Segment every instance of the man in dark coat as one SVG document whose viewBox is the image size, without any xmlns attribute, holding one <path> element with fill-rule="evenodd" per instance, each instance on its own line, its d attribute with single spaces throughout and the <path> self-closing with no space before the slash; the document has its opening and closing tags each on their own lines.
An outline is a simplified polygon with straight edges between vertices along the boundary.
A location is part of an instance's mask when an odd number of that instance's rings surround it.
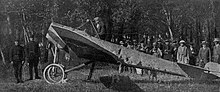
<svg viewBox="0 0 220 92">
<path fill-rule="evenodd" d="M 172 56 L 172 60 L 173 62 L 177 62 L 177 57 L 178 45 L 176 41 L 175 40 L 172 44 L 172 51 L 171 49 Z"/>
<path fill-rule="evenodd" d="M 13 62 L 14 74 L 17 80 L 17 83 L 23 83 L 22 78 L 22 64 L 24 61 L 23 62 L 24 58 L 24 49 L 21 45 L 20 47 L 19 43 L 17 39 L 15 42 L 15 45 L 11 48 L 10 53 L 10 60 L 12 64 Z"/>
<path fill-rule="evenodd" d="M 38 75 L 38 66 L 40 53 L 40 49 L 38 43 L 34 41 L 33 36 L 31 36 L 30 39 L 30 41 L 27 45 L 26 49 L 28 58 L 29 68 L 30 79 L 28 80 L 33 80 L 33 69 L 34 67 L 35 75 L 35 79 L 41 79 Z"/>
<path fill-rule="evenodd" d="M 220 64 L 220 38 L 215 38 L 214 41 L 215 45 L 213 49 L 213 62 L 218 63 Z"/>
<path fill-rule="evenodd" d="M 196 58 L 197 54 L 195 49 L 194 48 L 193 43 L 190 43 L 189 50 L 189 63 L 190 65 L 194 65 L 195 67 L 196 63 Z"/>
<path fill-rule="evenodd" d="M 164 48 L 163 52 L 164 56 L 163 54 L 163 59 L 167 60 L 172 61 L 172 52 L 171 54 L 172 48 L 170 44 L 170 42 L 171 41 L 167 40 L 166 39 Z"/>
<path fill-rule="evenodd" d="M 207 47 L 207 42 L 206 41 L 202 41 L 202 46 L 199 51 L 198 57 L 199 61 L 199 66 L 203 68 L 204 68 L 206 63 L 211 62 L 211 51 L 209 47 Z"/>
</svg>

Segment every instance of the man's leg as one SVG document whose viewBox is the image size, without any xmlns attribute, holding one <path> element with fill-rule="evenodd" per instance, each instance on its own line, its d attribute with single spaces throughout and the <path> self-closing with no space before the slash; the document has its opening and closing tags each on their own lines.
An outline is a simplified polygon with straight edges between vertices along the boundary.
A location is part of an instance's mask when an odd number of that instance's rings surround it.
<svg viewBox="0 0 220 92">
<path fill-rule="evenodd" d="M 18 76 L 18 66 L 16 62 L 13 62 L 14 74 L 17 81 L 18 84 L 20 82 Z"/>
<path fill-rule="evenodd" d="M 20 83 L 23 83 L 22 76 L 22 62 L 19 62 L 18 67 L 18 76 Z"/>
<path fill-rule="evenodd" d="M 90 70 L 89 75 L 87 79 L 87 80 L 91 80 L 92 75 L 94 71 L 95 63 L 96 62 L 93 62 L 91 67 Z"/>
<path fill-rule="evenodd" d="M 35 79 L 41 79 L 38 75 L 38 66 L 39 60 L 37 58 L 34 62 L 34 67 L 35 75 Z"/>
<path fill-rule="evenodd" d="M 28 80 L 33 80 L 33 61 L 29 61 L 29 71 L 30 79 Z"/>
</svg>

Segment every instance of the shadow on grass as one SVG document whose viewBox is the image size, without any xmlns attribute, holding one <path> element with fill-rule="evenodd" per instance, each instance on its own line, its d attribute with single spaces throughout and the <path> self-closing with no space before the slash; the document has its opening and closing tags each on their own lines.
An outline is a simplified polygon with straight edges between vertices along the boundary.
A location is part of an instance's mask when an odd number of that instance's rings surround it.
<svg viewBox="0 0 220 92">
<path fill-rule="evenodd" d="M 136 82 L 134 82 L 127 76 L 120 76 L 117 75 L 113 76 L 103 76 L 99 78 L 102 84 L 106 87 L 110 89 L 116 90 L 118 91 L 133 92 L 144 92 L 139 86 L 134 83 Z"/>
<path fill-rule="evenodd" d="M 135 83 L 153 83 L 168 84 L 189 84 L 190 83 L 201 84 L 216 85 L 220 85 L 220 80 L 202 80 L 192 79 L 188 79 L 186 80 L 179 80 L 165 81 L 159 81 L 161 82 L 157 81 L 145 80 L 134 80 Z"/>
<path fill-rule="evenodd" d="M 84 82 L 91 83 L 93 84 L 102 83 L 98 80 L 81 80 Z"/>
</svg>

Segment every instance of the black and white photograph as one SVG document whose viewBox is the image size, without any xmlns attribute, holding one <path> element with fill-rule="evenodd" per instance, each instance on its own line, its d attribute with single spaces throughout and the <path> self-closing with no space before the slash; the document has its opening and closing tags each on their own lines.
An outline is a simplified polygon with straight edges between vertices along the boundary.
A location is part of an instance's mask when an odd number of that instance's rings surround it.
<svg viewBox="0 0 220 92">
<path fill-rule="evenodd" d="M 220 0 L 0 0 L 0 92 L 220 92 Z"/>
</svg>

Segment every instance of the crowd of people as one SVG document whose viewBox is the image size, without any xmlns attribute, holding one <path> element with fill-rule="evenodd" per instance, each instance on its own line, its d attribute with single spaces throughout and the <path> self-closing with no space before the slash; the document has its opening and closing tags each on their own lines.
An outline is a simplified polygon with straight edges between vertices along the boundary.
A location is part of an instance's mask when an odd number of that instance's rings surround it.
<svg viewBox="0 0 220 92">
<path fill-rule="evenodd" d="M 207 41 L 202 41 L 201 44 L 201 48 L 198 50 L 196 50 L 193 43 L 188 43 L 183 40 L 178 41 L 174 41 L 168 40 L 170 39 L 165 40 L 159 36 L 157 37 L 159 38 L 151 39 L 155 37 L 149 37 L 151 36 L 146 37 L 144 34 L 143 39 L 138 42 L 137 40 L 133 40 L 129 37 L 124 35 L 122 40 L 119 41 L 118 39 L 112 39 L 111 42 L 115 43 L 128 48 L 140 51 L 141 52 L 152 55 L 156 57 L 165 59 L 170 61 L 175 62 L 197 66 L 204 68 L 206 63 L 210 62 L 214 62 L 219 63 L 220 55 L 220 48 L 219 44 L 220 42 L 220 38 L 215 38 L 213 42 L 215 45 L 212 51 L 211 50 L 209 46 Z"/>
<path fill-rule="evenodd" d="M 220 38 L 215 38 L 213 42 L 214 42 L 215 46 L 211 47 L 207 46 L 208 42 L 206 41 L 202 41 L 201 44 L 202 45 L 199 51 L 195 50 L 194 45 L 196 45 L 192 43 L 188 43 L 183 40 L 180 40 L 179 43 L 176 39 L 175 41 L 167 39 L 168 40 L 164 40 L 160 34 L 157 37 L 155 36 L 150 37 L 150 36 L 143 35 L 143 39 L 140 41 L 135 40 L 137 39 L 132 39 L 131 37 L 127 35 L 123 35 L 121 40 L 119 36 L 116 36 L 112 35 L 111 42 L 114 43 L 115 43 L 128 48 L 137 50 L 144 53 L 156 56 L 156 57 L 165 59 L 171 61 L 181 63 L 188 64 L 196 66 L 204 67 L 206 63 L 210 62 L 214 62 L 218 63 L 220 62 L 219 58 L 220 60 L 219 54 L 220 56 L 220 45 L 219 47 Z M 94 19 L 96 21 L 97 29 L 97 34 L 101 36 L 100 39 L 106 40 L 105 37 L 106 30 L 104 25 L 102 22 L 101 18 L 97 17 L 98 18 Z M 210 48 L 214 48 L 213 49 L 212 52 Z"/>
</svg>

